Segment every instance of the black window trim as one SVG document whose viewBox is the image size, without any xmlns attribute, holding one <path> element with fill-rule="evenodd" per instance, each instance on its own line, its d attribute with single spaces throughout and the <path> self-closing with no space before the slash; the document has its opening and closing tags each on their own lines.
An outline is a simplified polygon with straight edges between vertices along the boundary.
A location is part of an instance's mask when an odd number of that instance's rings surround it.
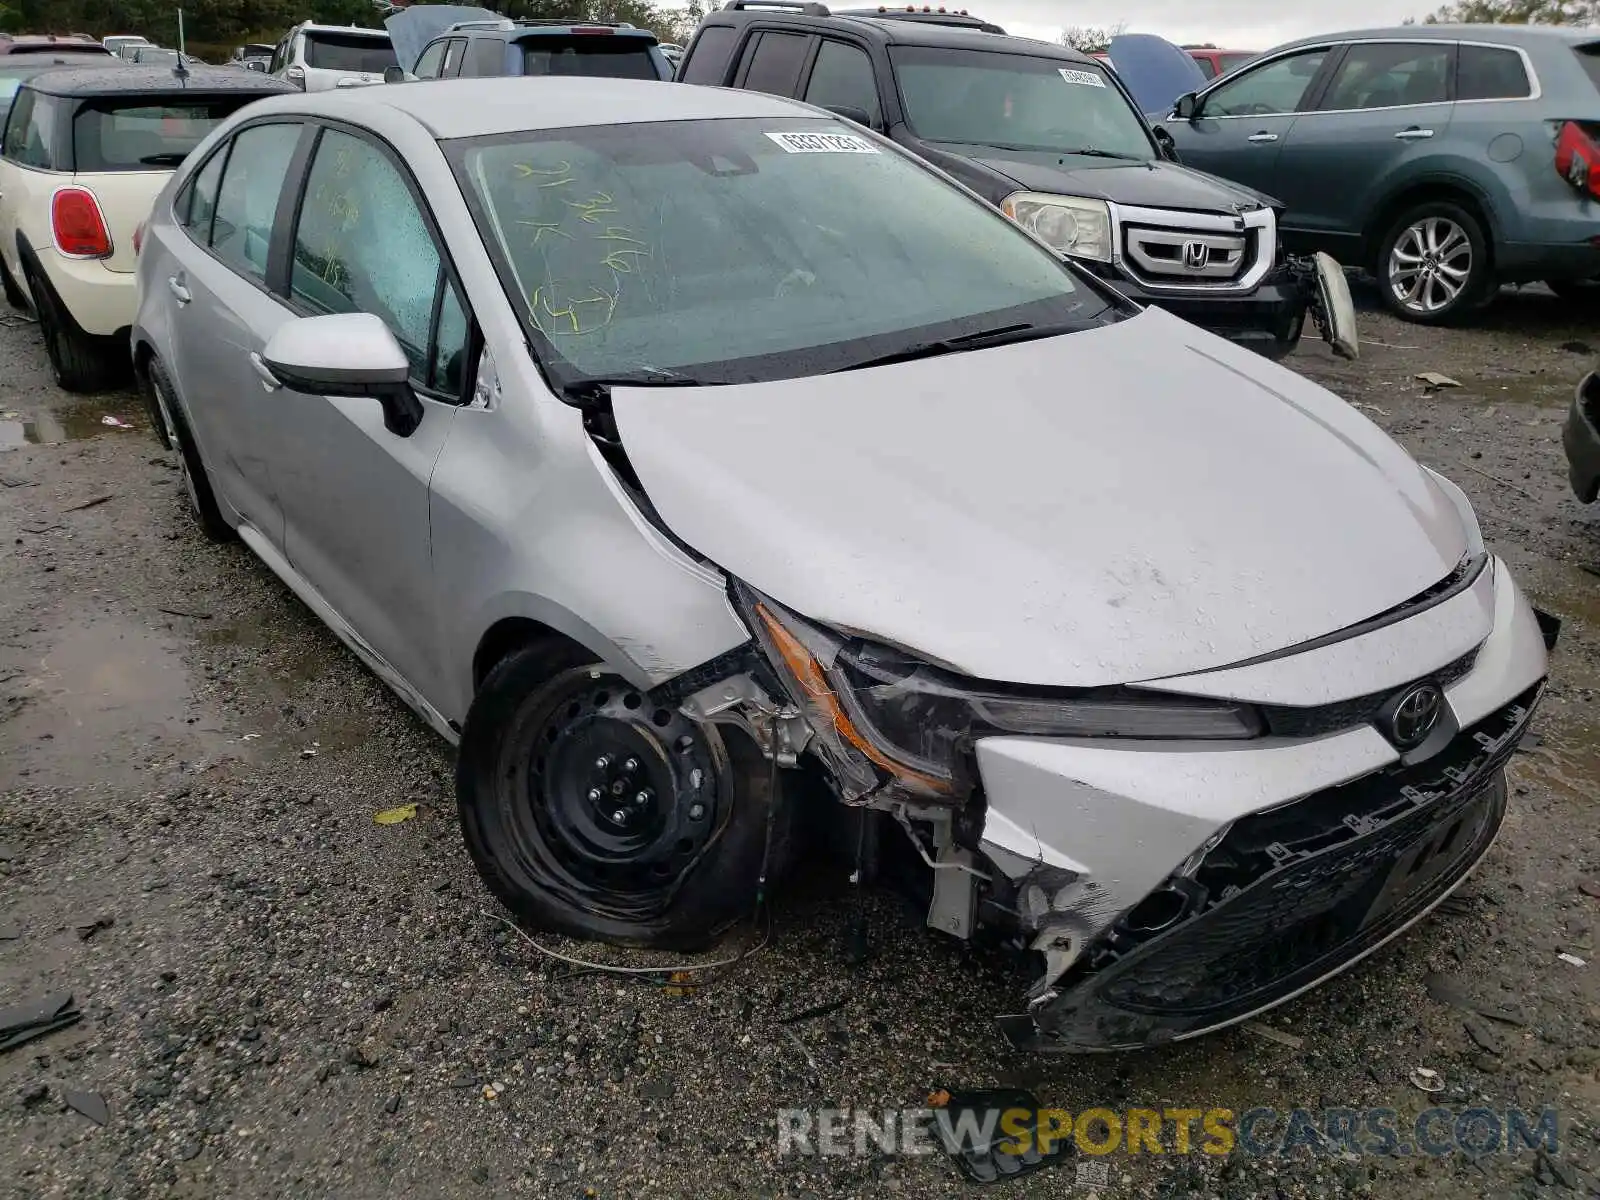
<svg viewBox="0 0 1600 1200">
<path fill-rule="evenodd" d="M 787 26 L 777 23 L 758 22 L 751 25 L 735 59 L 736 67 L 734 87 L 748 91 L 747 77 L 763 37 L 770 33 L 798 36 L 810 40 L 801 57 L 795 82 L 787 98 L 795 99 L 803 90 L 802 81 L 808 80 L 821 42 L 821 35 L 813 28 Z"/>
<path fill-rule="evenodd" d="M 432 40 L 424 46 L 412 68 L 410 73 L 416 75 L 420 79 L 427 79 L 442 78 L 442 72 L 444 61 L 448 54 L 448 44 L 451 39 L 447 36 L 441 36 Z M 441 74 L 425 76 L 417 75 L 416 67 L 420 66 L 430 50 L 437 45 L 442 47 L 440 58 L 440 68 Z"/>
<path fill-rule="evenodd" d="M 458 77 L 466 57 L 468 45 L 468 39 L 463 36 L 455 36 L 448 41 L 441 67 L 441 78 L 454 78 Z M 452 53 L 456 54 L 453 64 L 451 57 Z"/>
<path fill-rule="evenodd" d="M 334 130 L 370 144 L 393 165 L 422 216 L 425 227 L 440 254 L 441 274 L 454 286 L 466 317 L 468 335 L 460 389 L 457 395 L 441 392 L 430 385 L 413 388 L 423 396 L 441 403 L 467 408 L 474 394 L 478 364 L 484 342 L 470 296 L 453 261 L 435 214 L 404 160 L 388 141 L 369 129 L 321 116 L 305 118 L 314 135 L 301 143 L 287 173 L 272 237 L 268 276 L 271 294 L 295 315 L 303 317 L 319 315 L 293 299 L 290 287 L 292 249 L 309 183 L 309 170 L 325 130 Z M 431 378 L 437 359 L 436 336 L 444 289 L 436 282 L 427 345 L 424 349 L 427 373 Z"/>
<path fill-rule="evenodd" d="M 822 33 L 803 65 L 800 79 L 796 86 L 796 99 L 803 99 L 809 89 L 823 46 L 830 41 L 842 44 L 861 51 L 865 55 L 879 112 L 873 115 L 886 127 L 888 123 L 888 109 L 879 79 L 878 65 L 873 56 L 871 46 L 864 40 L 852 34 L 830 32 Z"/>
</svg>

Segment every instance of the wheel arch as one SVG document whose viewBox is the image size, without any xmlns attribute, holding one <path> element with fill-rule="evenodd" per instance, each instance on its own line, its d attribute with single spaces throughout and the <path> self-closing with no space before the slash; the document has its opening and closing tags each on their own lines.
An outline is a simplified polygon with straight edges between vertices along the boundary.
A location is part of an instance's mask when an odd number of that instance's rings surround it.
<svg viewBox="0 0 1600 1200">
<path fill-rule="evenodd" d="M 1500 235 L 1493 202 L 1486 192 L 1475 183 L 1459 175 L 1439 174 L 1413 179 L 1388 193 L 1374 208 L 1363 229 L 1362 248 L 1364 264 L 1376 273 L 1379 266 L 1376 261 L 1382 240 L 1393 223 L 1407 209 L 1430 202 L 1447 202 L 1459 205 L 1476 218 L 1484 229 L 1491 270 L 1496 262 L 1495 247 Z"/>
</svg>

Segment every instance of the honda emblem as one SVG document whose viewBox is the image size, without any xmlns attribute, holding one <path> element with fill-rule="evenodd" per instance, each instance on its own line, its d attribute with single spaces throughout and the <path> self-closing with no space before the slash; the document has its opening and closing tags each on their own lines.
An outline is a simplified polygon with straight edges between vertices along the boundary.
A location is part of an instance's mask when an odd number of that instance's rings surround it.
<svg viewBox="0 0 1600 1200">
<path fill-rule="evenodd" d="M 1184 243 L 1182 252 L 1184 266 L 1188 269 L 1194 271 L 1203 270 L 1208 265 L 1210 248 L 1208 244 L 1200 241 L 1189 241 Z"/>
</svg>

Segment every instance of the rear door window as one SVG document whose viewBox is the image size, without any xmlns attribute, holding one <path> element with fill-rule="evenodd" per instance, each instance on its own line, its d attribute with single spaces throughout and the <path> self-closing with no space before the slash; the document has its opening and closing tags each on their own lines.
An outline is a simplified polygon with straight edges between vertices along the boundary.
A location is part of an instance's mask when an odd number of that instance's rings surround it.
<svg viewBox="0 0 1600 1200">
<path fill-rule="evenodd" d="M 658 80 L 659 74 L 650 53 L 650 43 L 642 37 L 607 35 L 544 35 L 525 39 L 520 43 L 523 54 L 523 74 L 529 76 L 588 76 L 648 80 Z"/>
<path fill-rule="evenodd" d="M 760 35 L 750 56 L 742 86 L 747 89 L 788 97 L 794 95 L 802 67 L 815 38 L 807 35 L 772 31 L 767 31 Z"/>
<path fill-rule="evenodd" d="M 693 53 L 679 73 L 679 81 L 687 83 L 716 85 L 721 83 L 725 76 L 728 61 L 736 36 L 736 30 L 728 26 L 707 26 L 702 29 L 695 42 Z"/>
<path fill-rule="evenodd" d="M 276 123 L 248 127 L 235 136 L 220 186 L 212 226 L 211 247 L 216 256 L 239 273 L 260 280 L 265 280 L 271 234 L 289 165 L 303 128 L 296 123 Z"/>
<path fill-rule="evenodd" d="M 1441 103 L 1449 101 L 1452 47 L 1451 43 L 1355 43 L 1340 64 L 1318 108 L 1325 111 L 1346 111 Z"/>
<path fill-rule="evenodd" d="M 390 66 L 397 65 L 395 51 L 387 37 L 328 31 L 309 31 L 304 36 L 304 64 L 312 68 L 381 74 Z"/>
<path fill-rule="evenodd" d="M 88 173 L 169 169 L 177 166 L 222 120 L 259 96 L 247 94 L 194 99 L 181 94 L 170 97 L 98 98 L 84 102 L 74 116 L 72 130 L 75 171 Z"/>
<path fill-rule="evenodd" d="M 1532 92 L 1521 55 L 1509 48 L 1462 44 L 1458 48 L 1456 99 L 1464 100 L 1528 98 Z"/>
<path fill-rule="evenodd" d="M 1600 42 L 1595 42 L 1577 48 L 1577 54 L 1582 66 L 1597 90 L 1600 90 Z"/>
</svg>

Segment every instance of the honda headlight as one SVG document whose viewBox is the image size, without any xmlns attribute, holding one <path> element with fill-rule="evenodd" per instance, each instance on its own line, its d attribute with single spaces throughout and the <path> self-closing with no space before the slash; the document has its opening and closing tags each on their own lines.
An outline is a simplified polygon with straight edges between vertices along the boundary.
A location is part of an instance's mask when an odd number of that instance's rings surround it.
<svg viewBox="0 0 1600 1200">
<path fill-rule="evenodd" d="M 1075 257 L 1109 263 L 1112 258 L 1112 240 L 1111 221 L 1107 204 L 1103 200 L 1028 192 L 1017 192 L 1005 198 L 1001 205 L 1002 212 L 1056 250 Z"/>
<path fill-rule="evenodd" d="M 970 680 L 898 649 L 822 629 L 764 599 L 742 593 L 758 639 L 815 731 L 818 749 L 829 762 L 847 799 L 855 799 L 881 782 L 881 771 L 913 795 L 956 798 L 971 785 L 963 773 L 976 738 L 996 735 L 1180 740 L 1253 738 L 1264 731 L 1259 714 L 1248 705 L 1160 696 L 1147 698 L 1124 689 L 1022 689 Z"/>
</svg>

